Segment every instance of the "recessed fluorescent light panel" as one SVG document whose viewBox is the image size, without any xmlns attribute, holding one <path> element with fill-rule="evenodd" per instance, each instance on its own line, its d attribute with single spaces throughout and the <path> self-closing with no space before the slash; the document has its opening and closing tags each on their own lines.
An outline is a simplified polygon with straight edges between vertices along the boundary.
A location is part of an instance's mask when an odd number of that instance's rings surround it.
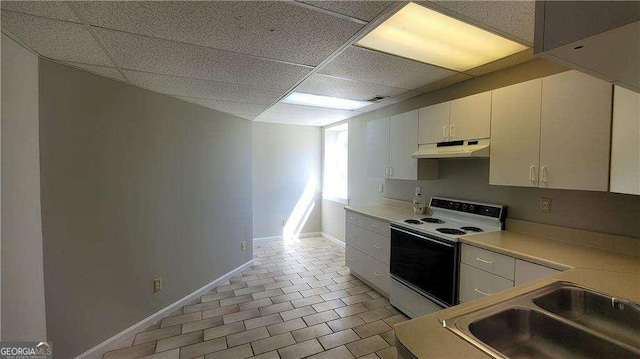
<svg viewBox="0 0 640 359">
<path fill-rule="evenodd" d="M 461 72 L 480 66 L 527 49 L 525 46 L 474 26 L 414 3 L 409 3 L 355 44 L 367 48 Z"/>
<path fill-rule="evenodd" d="M 343 110 L 356 110 L 372 104 L 368 102 L 324 96 L 316 95 L 304 93 L 293 92 L 281 101 L 282 103 L 318 107 Z"/>
</svg>

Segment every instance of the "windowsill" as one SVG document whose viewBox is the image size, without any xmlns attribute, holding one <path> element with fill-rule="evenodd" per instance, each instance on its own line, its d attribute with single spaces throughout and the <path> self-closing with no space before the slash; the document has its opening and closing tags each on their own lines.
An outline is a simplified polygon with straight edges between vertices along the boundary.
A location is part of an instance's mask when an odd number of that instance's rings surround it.
<svg viewBox="0 0 640 359">
<path fill-rule="evenodd" d="M 324 195 L 321 197 L 325 200 L 326 200 L 330 201 L 347 205 L 349 204 L 349 200 L 347 199 L 341 198 L 325 195 Z"/>
</svg>

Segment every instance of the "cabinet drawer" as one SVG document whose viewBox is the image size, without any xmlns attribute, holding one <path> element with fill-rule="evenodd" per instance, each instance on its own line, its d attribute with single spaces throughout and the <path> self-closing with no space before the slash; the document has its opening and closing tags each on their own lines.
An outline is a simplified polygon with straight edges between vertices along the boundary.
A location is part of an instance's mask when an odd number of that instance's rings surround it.
<svg viewBox="0 0 640 359">
<path fill-rule="evenodd" d="M 535 281 L 549 276 L 561 273 L 561 271 L 551 268 L 529 262 L 517 259 L 515 266 L 515 274 L 514 285 L 520 285 Z"/>
<path fill-rule="evenodd" d="M 464 244 L 462 247 L 461 262 L 497 275 L 510 280 L 514 280 L 515 263 L 515 259 L 511 257 L 476 247 Z"/>
<path fill-rule="evenodd" d="M 345 247 L 345 265 L 354 273 L 359 275 L 363 278 L 368 281 L 379 289 L 388 294 L 390 289 L 390 279 L 389 266 L 358 250 L 348 245 Z"/>
<path fill-rule="evenodd" d="M 346 244 L 372 257 L 388 265 L 390 260 L 390 238 L 374 232 L 365 229 L 351 223 L 347 223 L 345 228 L 346 236 Z"/>
<path fill-rule="evenodd" d="M 364 216 L 364 228 L 370 231 L 372 231 L 387 237 L 390 237 L 390 231 L 389 222 L 377 220 L 370 217 Z"/>
<path fill-rule="evenodd" d="M 460 302 L 467 302 L 511 288 L 514 286 L 514 282 L 493 274 L 484 271 L 462 263 L 460 269 Z"/>
<path fill-rule="evenodd" d="M 357 225 L 361 227 L 364 227 L 364 216 L 360 214 L 350 211 L 346 211 L 346 220 L 348 223 L 352 223 Z"/>
</svg>

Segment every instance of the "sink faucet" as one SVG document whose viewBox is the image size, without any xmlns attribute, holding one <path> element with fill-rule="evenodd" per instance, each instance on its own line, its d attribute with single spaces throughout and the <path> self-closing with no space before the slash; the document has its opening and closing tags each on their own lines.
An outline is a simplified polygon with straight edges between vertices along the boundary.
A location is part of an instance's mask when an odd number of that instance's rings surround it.
<svg viewBox="0 0 640 359">
<path fill-rule="evenodd" d="M 619 310 L 624 310 L 626 306 L 627 307 L 640 312 L 640 304 L 628 301 L 629 300 L 618 298 L 612 297 L 611 299 L 611 303 L 612 307 Z"/>
</svg>

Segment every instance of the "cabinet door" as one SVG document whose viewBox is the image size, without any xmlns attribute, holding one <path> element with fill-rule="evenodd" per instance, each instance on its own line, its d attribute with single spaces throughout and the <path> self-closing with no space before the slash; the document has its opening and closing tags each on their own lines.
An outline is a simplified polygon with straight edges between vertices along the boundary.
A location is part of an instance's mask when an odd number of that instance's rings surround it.
<svg viewBox="0 0 640 359">
<path fill-rule="evenodd" d="M 389 151 L 390 160 L 389 164 L 391 168 L 389 177 L 393 179 L 413 180 L 417 180 L 417 160 L 411 157 L 413 153 L 417 150 L 418 116 L 418 110 L 411 111 L 390 117 L 390 153 Z"/>
<path fill-rule="evenodd" d="M 451 102 L 446 102 L 419 109 L 418 144 L 428 144 L 447 141 L 449 128 L 450 106 Z"/>
<path fill-rule="evenodd" d="M 366 155 L 367 177 L 384 178 L 387 176 L 387 167 L 389 163 L 389 118 L 383 118 L 371 121 L 367 123 Z"/>
<path fill-rule="evenodd" d="M 462 98 L 451 101 L 450 131 L 450 141 L 489 138 L 491 126 L 491 91 L 482 93 Z"/>
<path fill-rule="evenodd" d="M 614 91 L 613 120 L 611 152 L 611 178 L 610 191 L 613 192 L 640 195 L 640 94 L 620 87 L 616 86 Z"/>
<path fill-rule="evenodd" d="M 538 187 L 539 150 L 540 130 L 541 95 L 542 79 L 538 79 L 494 90 L 492 94 L 491 125 L 490 170 L 489 184 L 500 185 L 534 187 Z"/>
<path fill-rule="evenodd" d="M 516 286 L 528 283 L 553 275 L 561 273 L 561 271 L 540 265 L 536 264 L 530 262 L 517 259 L 515 265 L 515 286 Z"/>
<path fill-rule="evenodd" d="M 603 191 L 608 191 L 610 138 L 611 132 L 611 105 L 612 85 L 606 82 L 576 71 L 569 71 L 552 76 L 543 78 L 540 142 L 540 187 L 545 188 Z"/>
</svg>

